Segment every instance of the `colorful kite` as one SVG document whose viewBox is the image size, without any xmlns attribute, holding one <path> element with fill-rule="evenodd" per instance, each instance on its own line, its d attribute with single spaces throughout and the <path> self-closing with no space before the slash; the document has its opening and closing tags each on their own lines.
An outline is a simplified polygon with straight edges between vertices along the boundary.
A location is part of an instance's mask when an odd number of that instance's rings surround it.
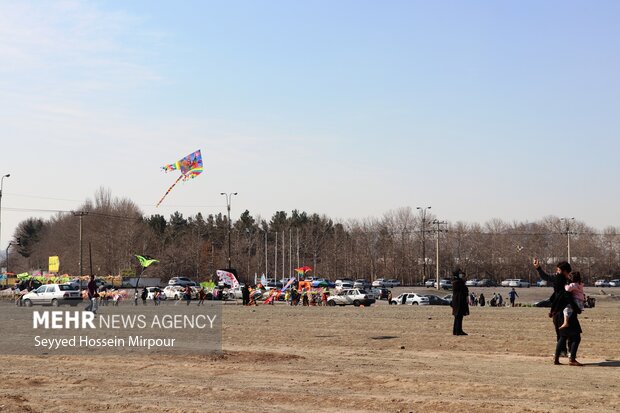
<svg viewBox="0 0 620 413">
<path fill-rule="evenodd" d="M 303 266 L 299 268 L 296 268 L 295 271 L 301 276 L 305 275 L 308 272 L 312 271 L 312 268 L 308 266 Z"/>
<path fill-rule="evenodd" d="M 159 206 L 164 199 L 177 183 L 181 180 L 186 181 L 194 178 L 203 172 L 203 163 L 200 149 L 199 149 L 175 163 L 163 166 L 162 169 L 167 172 L 178 170 L 182 173 L 178 178 L 168 189 L 159 201 L 156 206 Z"/>
</svg>

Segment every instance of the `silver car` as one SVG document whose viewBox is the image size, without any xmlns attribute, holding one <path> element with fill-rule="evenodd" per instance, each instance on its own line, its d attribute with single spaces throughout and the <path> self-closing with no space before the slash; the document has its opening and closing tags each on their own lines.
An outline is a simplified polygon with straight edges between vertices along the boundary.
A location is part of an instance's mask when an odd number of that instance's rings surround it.
<svg viewBox="0 0 620 413">
<path fill-rule="evenodd" d="M 29 307 L 33 305 L 50 305 L 56 307 L 63 304 L 68 304 L 72 306 L 77 306 L 83 300 L 78 289 L 77 291 L 72 284 L 46 284 L 26 294 L 22 298 L 22 302 L 24 305 Z"/>
</svg>

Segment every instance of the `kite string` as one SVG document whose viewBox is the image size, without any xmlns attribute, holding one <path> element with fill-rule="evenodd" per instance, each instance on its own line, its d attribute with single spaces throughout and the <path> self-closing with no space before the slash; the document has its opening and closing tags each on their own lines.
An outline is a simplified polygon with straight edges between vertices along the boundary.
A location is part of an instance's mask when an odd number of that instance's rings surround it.
<svg viewBox="0 0 620 413">
<path fill-rule="evenodd" d="M 165 194 L 164 194 L 156 205 L 156 207 L 158 207 L 164 199 L 173 188 L 185 175 L 181 174 L 177 179 L 168 189 Z"/>
</svg>

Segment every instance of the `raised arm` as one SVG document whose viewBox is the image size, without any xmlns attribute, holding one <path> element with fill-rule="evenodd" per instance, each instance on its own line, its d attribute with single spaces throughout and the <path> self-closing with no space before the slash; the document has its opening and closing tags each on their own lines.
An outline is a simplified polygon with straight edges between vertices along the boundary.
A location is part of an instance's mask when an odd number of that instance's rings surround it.
<svg viewBox="0 0 620 413">
<path fill-rule="evenodd" d="M 539 261 L 536 257 L 533 262 L 533 264 L 538 273 L 539 277 L 543 280 L 548 281 L 546 282 L 551 282 L 553 281 L 553 277 L 548 274 L 544 271 L 540 265 Z"/>
</svg>

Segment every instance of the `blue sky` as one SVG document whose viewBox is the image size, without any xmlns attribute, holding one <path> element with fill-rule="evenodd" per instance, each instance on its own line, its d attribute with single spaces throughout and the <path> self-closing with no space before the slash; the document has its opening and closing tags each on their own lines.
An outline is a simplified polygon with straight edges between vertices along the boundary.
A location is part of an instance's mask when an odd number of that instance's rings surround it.
<svg viewBox="0 0 620 413">
<path fill-rule="evenodd" d="M 187 214 L 225 212 L 222 192 L 240 192 L 233 200 L 233 216 L 246 209 L 269 218 L 276 210 L 300 209 L 342 219 L 376 216 L 403 206 L 431 205 L 436 216 L 452 221 L 484 222 L 492 218 L 535 221 L 547 215 L 575 217 L 594 227 L 620 226 L 617 213 L 618 193 L 619 68 L 620 2 L 522 1 L 235 1 L 157 2 L 153 1 L 49 2 L 4 1 L 0 3 L 0 142 L 1 174 L 12 173 L 4 183 L 1 242 L 4 246 L 20 221 L 32 215 L 49 216 L 15 209 L 74 209 L 103 185 L 116 196 L 132 198 L 148 214 L 181 211 Z M 176 177 L 161 173 L 159 167 L 201 148 L 206 162 L 205 174 L 188 183 L 178 185 L 158 210 L 153 206 Z"/>
</svg>

